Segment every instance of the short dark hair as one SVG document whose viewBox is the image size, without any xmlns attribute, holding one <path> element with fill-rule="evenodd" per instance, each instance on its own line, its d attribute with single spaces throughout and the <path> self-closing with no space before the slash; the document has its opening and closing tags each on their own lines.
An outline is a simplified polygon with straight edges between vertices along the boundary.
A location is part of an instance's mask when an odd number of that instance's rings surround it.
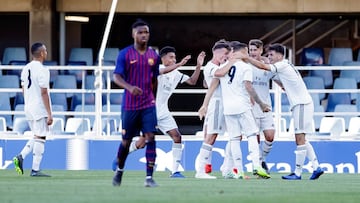
<svg viewBox="0 0 360 203">
<path fill-rule="evenodd" d="M 249 45 L 252 45 L 257 47 L 258 48 L 263 47 L 263 42 L 261 40 L 257 39 L 253 39 L 249 41 Z"/>
<path fill-rule="evenodd" d="M 230 47 L 234 50 L 232 51 L 237 51 L 243 49 L 247 47 L 247 44 L 239 42 L 240 41 L 231 41 L 230 43 Z"/>
<path fill-rule="evenodd" d="M 132 25 L 132 29 L 136 28 L 140 26 L 149 26 L 147 22 L 146 22 L 141 19 L 137 19 Z"/>
<path fill-rule="evenodd" d="M 285 55 L 285 53 L 286 49 L 284 45 L 277 43 L 273 44 L 271 44 L 268 49 L 268 51 L 274 51 L 283 55 L 284 57 Z"/>
<path fill-rule="evenodd" d="M 231 50 L 231 48 L 229 44 L 229 42 L 224 39 L 222 39 L 216 42 L 215 43 L 212 49 L 212 51 L 216 51 L 215 50 L 224 48 L 228 50 Z"/>
<path fill-rule="evenodd" d="M 39 42 L 34 43 L 31 47 L 31 51 L 32 55 L 34 55 L 38 52 L 40 48 L 44 46 L 44 44 Z"/>
<path fill-rule="evenodd" d="M 166 46 L 162 48 L 159 53 L 160 57 L 162 57 L 169 53 L 175 53 L 176 51 L 177 50 L 173 47 L 169 46 Z"/>
</svg>

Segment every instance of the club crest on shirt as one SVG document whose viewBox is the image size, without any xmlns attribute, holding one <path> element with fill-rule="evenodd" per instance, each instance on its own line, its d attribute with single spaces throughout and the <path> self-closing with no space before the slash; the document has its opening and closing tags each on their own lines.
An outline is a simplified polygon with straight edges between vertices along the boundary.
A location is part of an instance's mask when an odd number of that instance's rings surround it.
<svg viewBox="0 0 360 203">
<path fill-rule="evenodd" d="M 151 66 L 155 65 L 154 64 L 154 59 L 153 58 L 149 58 L 148 60 L 148 64 Z"/>
</svg>

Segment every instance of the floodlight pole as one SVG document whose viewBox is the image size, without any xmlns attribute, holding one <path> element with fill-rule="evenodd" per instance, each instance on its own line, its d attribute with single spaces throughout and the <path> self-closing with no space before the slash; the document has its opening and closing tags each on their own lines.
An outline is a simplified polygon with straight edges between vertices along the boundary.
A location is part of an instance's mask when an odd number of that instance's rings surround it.
<svg viewBox="0 0 360 203">
<path fill-rule="evenodd" d="M 109 34 L 116 8 L 117 4 L 117 0 L 112 0 L 112 2 L 107 21 L 104 34 L 99 52 L 98 57 L 98 65 L 96 69 L 95 70 L 95 84 L 94 82 L 95 90 L 95 125 L 96 135 L 102 135 L 102 119 L 101 121 L 102 113 L 102 86 L 103 88 L 102 79 L 102 72 L 103 58 L 105 50 L 106 45 L 108 40 Z"/>
</svg>

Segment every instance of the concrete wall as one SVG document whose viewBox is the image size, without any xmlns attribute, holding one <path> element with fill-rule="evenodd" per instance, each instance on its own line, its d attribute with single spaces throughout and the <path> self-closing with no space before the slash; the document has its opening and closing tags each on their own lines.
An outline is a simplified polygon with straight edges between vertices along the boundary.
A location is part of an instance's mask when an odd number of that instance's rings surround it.
<svg viewBox="0 0 360 203">
<path fill-rule="evenodd" d="M 327 13 L 360 12 L 360 5 L 357 0 L 249 0 L 169 0 L 118 0 L 117 12 L 126 13 L 231 13 L 241 14 L 255 13 L 259 14 L 272 13 Z M 112 0 L 57 0 L 57 10 L 63 12 L 106 12 L 109 10 Z"/>
</svg>

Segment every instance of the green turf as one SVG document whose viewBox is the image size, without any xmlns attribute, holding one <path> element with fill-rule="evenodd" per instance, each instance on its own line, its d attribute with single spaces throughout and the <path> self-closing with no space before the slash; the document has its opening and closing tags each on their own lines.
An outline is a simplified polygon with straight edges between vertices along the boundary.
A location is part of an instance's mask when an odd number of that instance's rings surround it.
<svg viewBox="0 0 360 203">
<path fill-rule="evenodd" d="M 77 202 L 96 203 L 127 202 L 154 202 L 179 203 L 177 202 L 196 203 L 202 202 L 211 203 L 240 202 L 254 202 L 271 203 L 288 202 L 295 203 L 300 202 L 304 203 L 321 202 L 327 203 L 354 202 L 360 202 L 360 176 L 357 174 L 325 174 L 319 180 L 313 181 L 308 180 L 309 174 L 303 174 L 303 180 L 299 181 L 289 181 L 281 180 L 281 174 L 272 174 L 272 178 L 267 180 L 251 178 L 250 180 L 226 180 L 221 178 L 219 173 L 215 173 L 219 178 L 215 180 L 201 180 L 193 178 L 195 172 L 185 172 L 187 179 L 170 179 L 167 172 L 155 172 L 155 180 L 160 186 L 156 188 L 145 188 L 143 185 L 145 175 L 143 171 L 126 171 L 123 177 L 123 181 L 121 187 L 112 187 L 111 182 L 113 171 L 44 171 L 54 176 L 50 178 L 39 178 L 29 177 L 29 171 L 25 171 L 24 175 L 20 176 L 13 170 L 0 170 L 0 203 L 47 203 L 62 202 L 66 203 Z"/>
</svg>

